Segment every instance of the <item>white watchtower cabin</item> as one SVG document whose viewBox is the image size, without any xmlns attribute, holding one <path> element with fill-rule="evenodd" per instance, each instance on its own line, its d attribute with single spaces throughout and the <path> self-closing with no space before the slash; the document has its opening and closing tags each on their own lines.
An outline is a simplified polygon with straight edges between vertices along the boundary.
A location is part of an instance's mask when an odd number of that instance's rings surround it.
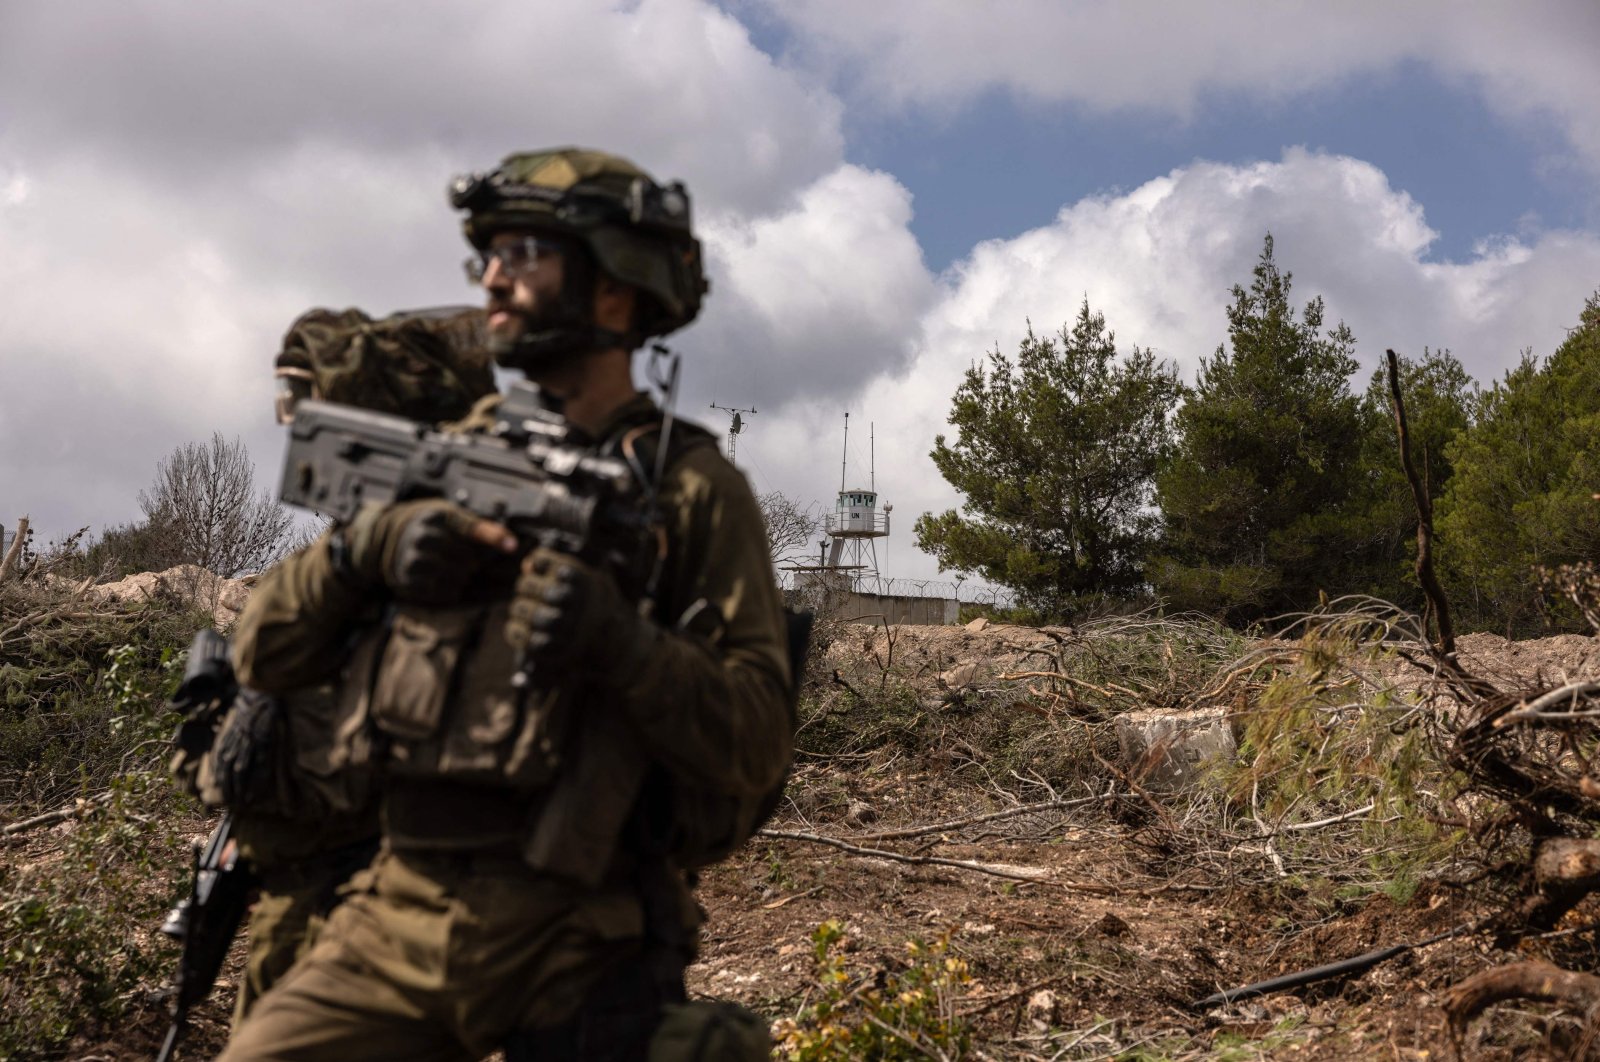
<svg viewBox="0 0 1600 1062">
<path fill-rule="evenodd" d="M 879 575 L 876 541 L 889 535 L 892 505 L 884 505 L 880 512 L 875 487 L 875 454 L 869 466 L 869 487 L 847 487 L 848 417 L 845 413 L 845 458 L 841 464 L 841 486 L 834 511 L 828 514 L 825 521 L 825 531 L 829 538 L 829 549 L 825 568 L 852 572 L 857 580 L 865 575 L 876 579 Z"/>
</svg>

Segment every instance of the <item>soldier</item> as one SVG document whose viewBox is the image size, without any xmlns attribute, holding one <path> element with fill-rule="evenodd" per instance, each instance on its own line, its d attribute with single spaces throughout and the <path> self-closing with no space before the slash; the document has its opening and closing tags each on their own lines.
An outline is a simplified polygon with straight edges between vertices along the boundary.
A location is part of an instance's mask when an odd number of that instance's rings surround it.
<svg viewBox="0 0 1600 1062">
<path fill-rule="evenodd" d="M 457 180 L 451 196 L 475 250 L 467 272 L 486 289 L 490 342 L 500 365 L 524 372 L 565 418 L 573 437 L 652 469 L 655 448 L 666 446 L 659 492 L 664 547 L 651 597 L 638 608 L 607 572 L 542 547 L 525 554 L 508 530 L 440 499 L 372 506 L 263 578 L 235 630 L 235 663 L 241 682 L 272 693 L 343 676 L 343 720 L 332 759 L 354 769 L 375 763 L 382 777 L 384 850 L 354 881 L 316 946 L 256 1008 L 229 1046 L 224 1059 L 475 1059 L 503 1046 L 511 1058 L 624 1058 L 663 1057 L 764 1058 L 765 1030 L 729 1009 L 675 1007 L 698 916 L 682 870 L 712 859 L 747 834 L 787 768 L 793 745 L 785 621 L 754 496 L 705 430 L 678 424 L 664 441 L 659 410 L 633 386 L 632 351 L 692 321 L 706 289 L 682 185 L 661 186 L 630 162 L 601 152 L 563 149 L 509 156 L 494 173 Z M 459 425 L 463 431 L 513 431 L 515 397 L 487 399 Z M 529 692 L 511 683 L 524 654 L 541 680 Z M 385 622 L 366 622 L 375 602 L 385 606 Z"/>
<path fill-rule="evenodd" d="M 182 787 L 210 807 L 232 809 L 232 836 L 258 887 L 248 920 L 246 960 L 235 1003 L 233 1022 L 237 1027 L 260 997 L 312 946 L 345 881 L 370 862 L 379 845 L 378 810 L 368 769 L 335 769 L 329 760 L 338 699 L 335 683 L 320 683 L 273 697 L 245 687 L 218 725 L 186 726 L 171 768 Z M 286 424 L 298 398 L 312 397 L 432 423 L 460 418 L 495 388 L 480 308 L 445 307 L 397 313 L 377 320 L 362 311 L 314 309 L 300 316 L 286 332 L 274 371 L 281 384 L 276 413 Z"/>
</svg>

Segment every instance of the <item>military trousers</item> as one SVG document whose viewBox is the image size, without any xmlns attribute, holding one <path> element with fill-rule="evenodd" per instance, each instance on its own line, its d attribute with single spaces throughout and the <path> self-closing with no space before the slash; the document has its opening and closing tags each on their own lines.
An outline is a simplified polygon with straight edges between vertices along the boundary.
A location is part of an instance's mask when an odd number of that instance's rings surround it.
<svg viewBox="0 0 1600 1062">
<path fill-rule="evenodd" d="M 238 1027 L 264 993 L 285 975 L 295 962 L 309 952 L 316 941 L 325 919 L 325 910 L 318 890 L 274 892 L 263 890 L 251 909 L 247 931 L 248 938 L 245 968 L 236 999 L 233 1024 Z"/>
<path fill-rule="evenodd" d="M 339 901 L 341 887 L 353 874 L 370 863 L 378 848 L 376 837 L 318 852 L 314 856 L 282 865 L 268 865 L 260 870 L 261 882 L 259 894 L 251 909 L 247 927 L 246 965 L 236 999 L 233 1024 L 237 1028 L 263 994 L 281 979 L 296 962 L 310 951 L 329 915 Z M 252 864 L 261 857 L 249 856 Z"/>
<path fill-rule="evenodd" d="M 534 873 L 512 857 L 384 852 L 349 884 L 345 901 L 333 911 L 315 946 L 255 1006 L 220 1057 L 226 1062 L 402 1060 L 480 1059 L 500 1047 L 516 1030 L 555 1026 L 574 1014 L 600 975 L 639 950 L 644 925 L 641 904 L 631 888 L 590 889 Z"/>
</svg>

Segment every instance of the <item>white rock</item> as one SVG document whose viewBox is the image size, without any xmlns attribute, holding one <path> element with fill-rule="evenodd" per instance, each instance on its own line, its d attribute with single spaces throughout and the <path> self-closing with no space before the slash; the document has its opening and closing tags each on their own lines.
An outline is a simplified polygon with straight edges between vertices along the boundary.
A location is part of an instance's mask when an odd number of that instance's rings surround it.
<svg viewBox="0 0 1600 1062">
<path fill-rule="evenodd" d="M 1196 784 L 1208 764 L 1230 759 L 1237 753 L 1237 744 L 1226 709 L 1217 708 L 1180 712 L 1138 711 L 1116 716 L 1116 729 L 1123 763 L 1146 788 L 1170 792 L 1186 789 Z"/>
</svg>

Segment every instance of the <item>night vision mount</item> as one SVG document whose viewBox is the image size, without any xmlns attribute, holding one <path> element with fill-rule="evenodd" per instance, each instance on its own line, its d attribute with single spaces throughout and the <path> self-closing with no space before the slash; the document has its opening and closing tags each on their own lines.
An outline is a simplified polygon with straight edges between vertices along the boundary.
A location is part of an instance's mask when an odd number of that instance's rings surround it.
<svg viewBox="0 0 1600 1062">
<path fill-rule="evenodd" d="M 492 211 L 519 203 L 545 203 L 557 221 L 577 228 L 613 223 L 670 234 L 687 234 L 690 229 L 690 198 L 682 182 L 675 181 L 663 186 L 645 177 L 634 177 L 624 200 L 600 191 L 577 188 L 565 190 L 506 180 L 503 174 L 479 172 L 456 177 L 449 187 L 449 201 L 454 208 L 475 213 Z"/>
</svg>

